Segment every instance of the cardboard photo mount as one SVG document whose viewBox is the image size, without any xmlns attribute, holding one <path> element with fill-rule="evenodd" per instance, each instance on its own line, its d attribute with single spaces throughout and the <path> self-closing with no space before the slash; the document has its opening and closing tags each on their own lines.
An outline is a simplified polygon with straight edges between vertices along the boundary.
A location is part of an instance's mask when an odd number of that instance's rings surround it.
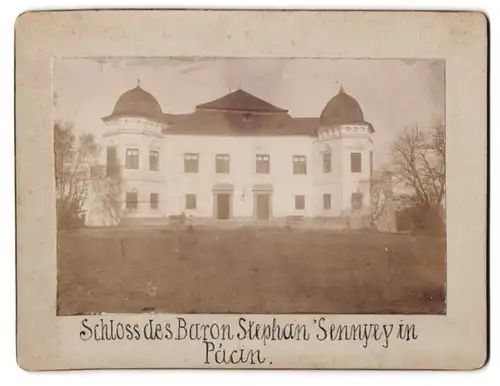
<svg viewBox="0 0 500 386">
<path fill-rule="evenodd" d="M 487 72 L 488 22 L 484 14 L 474 12 L 279 11 L 181 10 L 87 10 L 83 11 L 29 12 L 20 15 L 16 23 L 15 55 L 17 244 L 17 345 L 19 366 L 27 370 L 114 368 L 214 368 L 331 369 L 478 369 L 487 362 L 487 255 L 486 240 L 487 218 Z M 52 129 L 54 117 L 53 62 L 55 58 L 98 57 L 190 57 L 201 57 L 417 59 L 444 59 L 446 64 L 446 160 L 447 290 L 445 315 L 330 315 L 118 314 L 70 316 L 56 316 L 57 258 L 53 145 Z M 239 325 L 249 321 L 268 326 L 297 324 L 306 326 L 311 333 L 309 339 L 295 340 L 242 338 L 215 342 L 213 346 L 205 339 L 166 339 L 167 324 L 175 332 L 195 324 L 230 325 L 236 332 Z M 330 326 L 377 326 L 379 335 L 393 327 L 396 338 L 384 345 L 384 340 L 360 340 L 319 339 L 317 327 L 321 320 L 330 332 Z M 115 326 L 139 326 L 141 338 L 101 341 L 86 338 L 90 325 L 107 324 L 112 320 Z M 245 360 L 225 360 L 236 350 L 245 350 Z M 222 350 L 218 360 L 206 361 L 207 350 Z M 259 355 L 248 361 L 248 350 L 261 350 Z M 150 339 L 157 327 L 162 331 L 161 339 Z"/>
</svg>

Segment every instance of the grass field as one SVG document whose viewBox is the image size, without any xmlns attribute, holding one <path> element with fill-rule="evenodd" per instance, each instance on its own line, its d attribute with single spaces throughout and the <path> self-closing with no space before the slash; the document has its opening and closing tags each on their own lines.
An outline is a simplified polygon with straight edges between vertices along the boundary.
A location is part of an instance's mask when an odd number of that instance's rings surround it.
<svg viewBox="0 0 500 386">
<path fill-rule="evenodd" d="M 210 228 L 176 229 L 154 227 L 133 229 L 86 229 L 69 232 L 60 232 L 58 238 L 58 315 L 97 313 L 139 313 L 143 312 L 206 313 L 401 313 L 441 314 L 445 312 L 445 240 L 441 238 L 417 237 L 406 234 L 386 234 L 279 228 L 258 228 L 218 229 Z"/>
</svg>

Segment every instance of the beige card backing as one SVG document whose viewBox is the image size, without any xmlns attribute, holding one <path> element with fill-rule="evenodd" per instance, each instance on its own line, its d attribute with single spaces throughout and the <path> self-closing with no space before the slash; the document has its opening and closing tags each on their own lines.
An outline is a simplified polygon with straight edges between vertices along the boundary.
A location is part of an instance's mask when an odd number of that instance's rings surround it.
<svg viewBox="0 0 500 386">
<path fill-rule="evenodd" d="M 108 368 L 195 368 L 428 369 L 474 369 L 482 366 L 487 358 L 486 248 L 487 108 L 487 19 L 480 13 L 427 12 L 233 11 L 158 10 L 154 11 L 95 11 L 35 12 L 22 14 L 16 22 L 16 112 L 17 282 L 17 341 L 19 366 L 28 370 Z M 53 178 L 53 62 L 58 58 L 93 57 L 190 57 L 254 58 L 441 59 L 445 61 L 446 85 L 446 183 L 447 187 L 446 206 L 446 315 L 336 315 L 282 314 L 278 315 L 198 314 L 129 314 L 77 316 L 56 316 L 56 285 L 57 281 L 55 193 Z M 98 341 L 81 339 L 82 320 L 97 321 L 102 318 L 124 324 L 177 324 L 181 317 L 189 323 L 208 323 L 229 324 L 236 329 L 243 318 L 257 323 L 304 324 L 312 331 L 308 340 L 236 340 L 221 342 L 230 350 L 242 348 L 260 350 L 264 363 L 205 363 L 205 344 L 197 339 Z M 384 341 L 370 341 L 365 348 L 362 341 L 319 340 L 314 326 L 322 319 L 326 325 L 392 325 L 397 330 L 400 324 L 414 326 L 414 339 L 392 339 L 384 348 Z"/>
</svg>

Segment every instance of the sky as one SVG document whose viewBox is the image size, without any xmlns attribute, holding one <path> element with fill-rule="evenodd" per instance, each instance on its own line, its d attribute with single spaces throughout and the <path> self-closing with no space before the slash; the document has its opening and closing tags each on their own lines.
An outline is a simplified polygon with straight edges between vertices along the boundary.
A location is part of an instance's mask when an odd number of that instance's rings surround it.
<svg viewBox="0 0 500 386">
<path fill-rule="evenodd" d="M 279 107 L 287 109 L 292 117 L 319 117 L 327 102 L 336 95 L 340 86 L 360 104 L 366 121 L 371 122 L 376 132 L 373 137 L 375 167 L 381 167 L 390 162 L 390 145 L 405 128 L 417 124 L 424 130 L 437 123 L 445 123 L 445 64 L 443 60 L 371 59 L 324 59 L 186 58 L 60 58 L 54 62 L 54 97 L 55 119 L 72 123 L 76 131 L 92 133 L 99 139 L 104 127 L 101 117 L 110 115 L 119 96 L 129 89 L 136 87 L 139 79 L 142 88 L 156 97 L 165 113 L 188 113 L 193 111 L 196 105 L 214 100 L 240 88 Z"/>
</svg>

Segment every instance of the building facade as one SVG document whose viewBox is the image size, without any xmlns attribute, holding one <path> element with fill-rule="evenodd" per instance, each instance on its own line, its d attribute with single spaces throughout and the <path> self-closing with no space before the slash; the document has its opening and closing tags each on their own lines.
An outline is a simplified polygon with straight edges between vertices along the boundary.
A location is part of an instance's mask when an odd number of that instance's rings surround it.
<svg viewBox="0 0 500 386">
<path fill-rule="evenodd" d="M 368 207 L 373 159 L 372 146 L 373 126 L 364 119 L 362 110 L 357 101 L 342 89 L 326 105 L 319 118 L 294 118 L 285 110 L 260 99 L 240 89 L 218 99 L 195 107 L 193 113 L 178 115 L 164 113 L 156 98 L 138 85 L 119 97 L 111 114 L 103 118 L 105 128 L 100 142 L 104 149 L 102 163 L 106 165 L 107 176 L 120 172 L 121 218 L 167 218 L 174 214 L 216 220 L 239 219 L 271 220 L 293 216 L 308 218 L 338 218 L 346 209 Z M 91 201 L 98 195 L 90 193 L 90 200 L 87 225 L 107 225 L 111 221 L 100 218 L 92 207 L 100 204 Z"/>
</svg>

